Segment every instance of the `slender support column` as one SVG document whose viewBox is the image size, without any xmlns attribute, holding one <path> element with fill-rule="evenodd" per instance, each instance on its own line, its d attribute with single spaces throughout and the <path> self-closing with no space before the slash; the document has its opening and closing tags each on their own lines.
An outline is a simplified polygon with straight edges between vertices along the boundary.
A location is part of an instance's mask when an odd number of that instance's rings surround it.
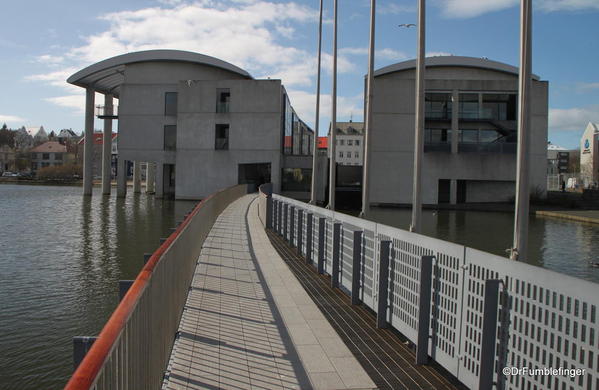
<svg viewBox="0 0 599 390">
<path fill-rule="evenodd" d="M 455 179 L 451 179 L 450 182 L 450 204 L 456 204 L 457 202 L 457 180 Z"/>
<path fill-rule="evenodd" d="M 317 204 L 317 196 L 316 192 L 317 176 L 318 145 L 319 129 L 320 96 L 321 70 L 322 34 L 323 12 L 323 0 L 320 0 L 319 27 L 319 31 L 317 69 L 317 85 L 316 100 L 315 127 L 313 143 L 313 164 L 311 186 L 311 197 L 310 204 Z"/>
<path fill-rule="evenodd" d="M 422 195 L 421 192 L 422 170 L 422 161 L 424 132 L 425 76 L 425 0 L 419 0 L 418 13 L 419 13 L 418 26 L 418 52 L 416 74 L 416 100 L 415 107 L 416 111 L 415 120 L 414 166 L 412 209 L 412 219 L 410 231 L 419 233 L 421 229 Z"/>
<path fill-rule="evenodd" d="M 76 370 L 79 365 L 84 358 L 87 353 L 94 343 L 98 337 L 81 336 L 73 337 L 73 359 L 74 369 Z"/>
<path fill-rule="evenodd" d="M 502 280 L 494 279 L 485 280 L 484 291 L 483 324 L 480 357 L 480 361 L 479 390 L 490 390 L 494 388 L 493 382 L 494 372 L 495 350 L 497 330 L 497 325 L 499 297 L 499 288 Z"/>
<path fill-rule="evenodd" d="M 317 270 L 319 274 L 324 274 L 325 246 L 325 241 L 326 217 L 319 217 L 318 223 L 319 225 L 319 230 L 318 253 L 317 266 Z"/>
<path fill-rule="evenodd" d="M 421 259 L 420 275 L 419 290 L 419 300 L 418 331 L 416 357 L 416 364 L 424 364 L 428 363 L 429 331 L 430 323 L 431 299 L 432 287 L 432 274 L 433 256 L 422 256 Z"/>
<path fill-rule="evenodd" d="M 388 281 L 389 271 L 390 249 L 391 241 L 380 241 L 380 251 L 379 272 L 378 295 L 377 318 L 376 324 L 377 328 L 386 328 L 388 325 L 387 319 L 388 299 Z"/>
<path fill-rule="evenodd" d="M 351 301 L 352 305 L 360 304 L 359 291 L 360 291 L 361 273 L 362 241 L 363 232 L 358 230 L 353 232 L 353 251 L 352 274 Z"/>
<path fill-rule="evenodd" d="M 530 111 L 530 101 L 532 82 L 532 41 L 531 37 L 532 23 L 532 0 L 521 0 L 521 35 L 520 58 L 519 91 L 518 138 L 517 173 L 515 207 L 514 238 L 510 258 L 514 260 L 525 261 L 527 254 L 530 184 L 529 179 L 529 169 Z"/>
<path fill-rule="evenodd" d="M 337 121 L 336 115 L 337 107 L 336 109 L 337 99 L 337 27 L 338 15 L 337 8 L 338 10 L 337 0 L 334 0 L 334 22 L 333 45 L 333 73 L 332 100 L 331 105 L 332 111 L 331 116 L 330 139 L 329 145 L 330 155 L 329 178 L 329 199 L 327 208 L 331 210 L 335 210 L 336 180 L 336 131 Z"/>
<path fill-rule="evenodd" d="M 370 21 L 370 32 L 369 55 L 367 83 L 365 127 L 364 132 L 364 140 L 363 144 L 364 148 L 362 194 L 362 210 L 360 216 L 364 218 L 367 216 L 370 210 L 370 195 L 369 191 L 370 171 L 370 143 L 372 127 L 372 106 L 373 94 L 374 72 L 375 35 L 376 0 L 371 0 Z"/>
<path fill-rule="evenodd" d="M 133 161 L 133 192 L 136 193 L 141 193 L 141 162 L 137 161 Z"/>
<path fill-rule="evenodd" d="M 92 88 L 88 87 L 86 90 L 86 100 L 85 123 L 84 153 L 83 176 L 83 194 L 87 196 L 92 196 L 93 176 L 93 138 L 94 124 L 95 92 Z"/>
<path fill-rule="evenodd" d="M 123 157 L 119 157 L 117 161 L 117 197 L 125 197 L 127 192 L 127 162 Z"/>
<path fill-rule="evenodd" d="M 152 162 L 147 162 L 146 165 L 146 193 L 149 194 L 154 194 L 155 192 L 155 164 Z"/>
<path fill-rule="evenodd" d="M 157 162 L 156 164 L 155 181 L 155 198 L 159 199 L 163 198 L 164 192 L 164 166 L 162 162 Z"/>
<path fill-rule="evenodd" d="M 333 252 L 332 255 L 331 278 L 331 288 L 339 287 L 339 276 L 340 272 L 339 268 L 340 252 L 341 230 L 342 223 L 333 223 L 333 237 L 332 248 Z"/>
<path fill-rule="evenodd" d="M 313 238 L 313 214 L 311 213 L 307 213 L 307 217 L 306 240 L 306 261 L 307 265 L 312 263 L 313 251 L 313 244 L 312 246 Z"/>
<path fill-rule="evenodd" d="M 112 168 L 111 164 L 112 160 L 112 120 L 110 116 L 113 112 L 113 95 L 109 94 L 106 94 L 104 103 L 105 107 L 104 112 L 107 116 L 104 120 L 103 137 L 102 160 L 102 195 L 110 195 L 111 191 Z"/>
<path fill-rule="evenodd" d="M 131 286 L 134 282 L 134 280 L 120 280 L 119 283 L 119 301 L 123 301 L 122 300 Z"/>
</svg>

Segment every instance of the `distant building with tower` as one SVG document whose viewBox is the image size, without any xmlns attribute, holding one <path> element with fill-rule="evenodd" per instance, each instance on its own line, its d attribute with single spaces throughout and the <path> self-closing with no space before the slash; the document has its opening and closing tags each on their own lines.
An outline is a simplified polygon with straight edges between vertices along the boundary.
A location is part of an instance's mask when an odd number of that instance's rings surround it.
<svg viewBox="0 0 599 390">
<path fill-rule="evenodd" d="M 585 187 L 596 186 L 599 181 L 599 124 L 595 123 L 589 122 L 581 138 L 580 145 L 580 169 L 582 178 L 584 182 L 583 184 Z"/>
</svg>

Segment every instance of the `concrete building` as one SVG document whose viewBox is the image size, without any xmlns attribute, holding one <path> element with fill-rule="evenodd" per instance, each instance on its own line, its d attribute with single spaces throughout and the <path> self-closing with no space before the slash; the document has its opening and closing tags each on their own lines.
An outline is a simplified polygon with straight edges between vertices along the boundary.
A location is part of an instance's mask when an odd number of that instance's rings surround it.
<svg viewBox="0 0 599 390">
<path fill-rule="evenodd" d="M 581 138 L 580 145 L 580 169 L 583 179 L 585 187 L 595 186 L 599 181 L 599 124 L 595 123 L 589 122 Z"/>
<path fill-rule="evenodd" d="M 347 166 L 363 166 L 364 140 L 364 123 L 350 121 L 348 122 L 337 122 L 336 144 L 336 153 L 335 160 L 338 165 Z M 329 129 L 329 138 L 330 136 L 330 127 Z"/>
<path fill-rule="evenodd" d="M 67 150 L 65 145 L 63 145 L 56 141 L 49 141 L 30 149 L 31 157 L 31 171 L 35 173 L 39 169 L 51 166 L 63 165 L 67 159 Z"/>
<path fill-rule="evenodd" d="M 566 149 L 557 145 L 548 144 L 547 151 L 547 175 L 553 175 L 562 174 L 568 172 L 569 158 L 570 152 Z"/>
<path fill-rule="evenodd" d="M 8 145 L 0 145 L 0 174 L 7 172 L 12 172 L 16 171 L 16 154 L 14 149 Z"/>
<path fill-rule="evenodd" d="M 426 58 L 425 139 L 424 143 L 422 193 L 424 204 L 508 201 L 515 193 L 517 134 L 518 68 L 486 59 L 452 56 Z M 410 204 L 412 200 L 415 114 L 415 60 L 410 60 L 376 70 L 374 81 L 371 175 L 370 199 L 373 204 Z M 530 179 L 531 193 L 546 191 L 548 91 L 548 83 L 533 75 L 530 163 Z"/>
<path fill-rule="evenodd" d="M 118 118 L 119 131 L 118 172 L 124 172 L 125 161 L 135 161 L 134 167 L 144 162 L 155 166 L 155 196 L 171 195 L 179 199 L 200 199 L 220 189 L 239 183 L 260 183 L 272 181 L 275 191 L 309 192 L 311 169 L 310 147 L 313 133 L 295 114 L 280 80 L 255 80 L 248 72 L 222 60 L 196 53 L 172 50 L 153 50 L 116 56 L 90 66 L 69 77 L 68 82 L 87 89 L 86 136 L 93 133 L 94 92 L 106 94 L 105 105 L 112 104 L 113 96 L 119 99 L 118 115 L 104 114 L 109 111 L 101 107 L 99 117 L 108 122 Z M 91 153 L 85 156 L 84 176 L 92 177 L 92 161 Z M 125 176 L 118 174 L 117 192 L 121 197 L 126 193 Z M 142 170 L 134 168 L 134 192 Z M 84 194 L 91 194 L 91 182 L 84 179 Z M 154 174 L 148 174 L 149 180 L 153 180 Z M 92 149 L 91 142 L 86 151 Z M 289 179 L 284 183 L 283 176 Z"/>
</svg>

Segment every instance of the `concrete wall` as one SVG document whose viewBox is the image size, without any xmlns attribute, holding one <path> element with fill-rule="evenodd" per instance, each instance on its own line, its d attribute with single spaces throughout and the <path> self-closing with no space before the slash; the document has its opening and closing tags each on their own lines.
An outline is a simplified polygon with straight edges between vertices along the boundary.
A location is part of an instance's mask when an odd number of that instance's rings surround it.
<svg viewBox="0 0 599 390">
<path fill-rule="evenodd" d="M 410 203 L 412 195 L 415 99 L 415 73 L 413 69 L 376 76 L 374 87 L 373 109 L 372 154 L 371 203 L 403 204 Z M 423 158 L 423 202 L 429 204 L 438 203 L 438 179 L 510 182 L 512 188 L 516 175 L 516 154 L 427 152 Z M 518 88 L 518 76 L 486 69 L 447 67 L 427 68 L 426 90 L 438 92 L 516 92 Z M 544 81 L 533 81 L 531 151 L 531 192 L 538 188 L 544 191 L 546 187 L 547 141 L 547 92 L 548 84 Z M 503 191 L 496 197 L 493 191 L 483 191 L 476 194 L 477 201 L 503 201 L 505 197 Z"/>
<path fill-rule="evenodd" d="M 280 186 L 281 156 L 280 152 L 281 138 L 281 102 L 280 98 L 281 84 L 280 80 L 197 80 L 191 82 L 183 81 L 178 84 L 177 147 L 176 158 L 176 197 L 183 199 L 195 199 L 203 197 L 221 188 L 227 187 L 238 183 L 238 165 L 252 163 L 271 163 L 271 180 L 277 190 Z M 229 124 L 229 150 L 215 150 L 215 124 Z M 229 108 L 229 113 L 216 113 L 217 89 L 228 88 L 231 94 Z"/>
</svg>

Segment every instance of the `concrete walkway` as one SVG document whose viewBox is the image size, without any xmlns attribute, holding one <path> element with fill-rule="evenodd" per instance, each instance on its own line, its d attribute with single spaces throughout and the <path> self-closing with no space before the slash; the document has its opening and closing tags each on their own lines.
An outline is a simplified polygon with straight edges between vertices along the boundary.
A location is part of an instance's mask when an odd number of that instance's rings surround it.
<svg viewBox="0 0 599 390">
<path fill-rule="evenodd" d="M 170 361 L 164 388 L 172 389 L 374 389 L 374 384 L 307 294 L 272 246 L 257 216 L 255 195 L 248 195 L 233 203 L 220 215 L 203 247 L 194 276 Z"/>
</svg>

